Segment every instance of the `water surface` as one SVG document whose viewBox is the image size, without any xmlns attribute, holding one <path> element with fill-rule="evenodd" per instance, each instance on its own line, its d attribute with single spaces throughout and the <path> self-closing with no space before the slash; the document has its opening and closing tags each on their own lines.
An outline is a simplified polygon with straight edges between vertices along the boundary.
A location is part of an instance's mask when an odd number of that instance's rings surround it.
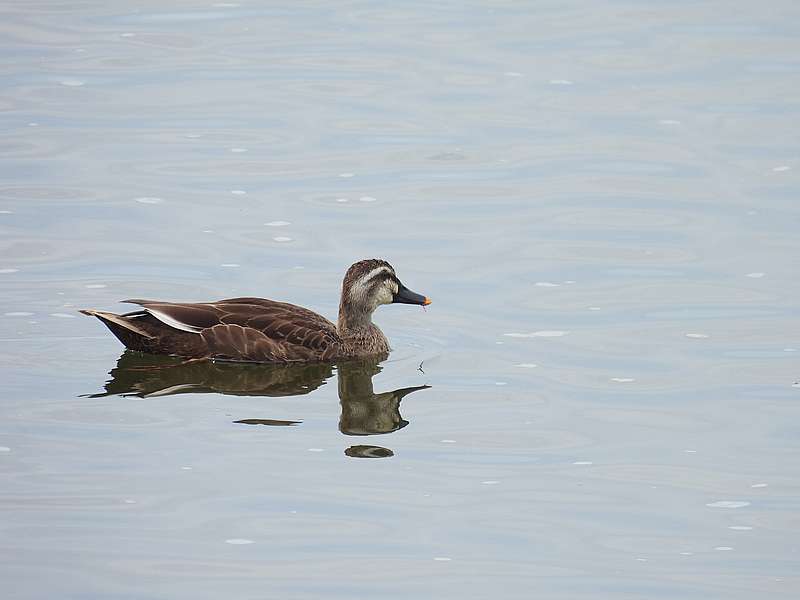
<svg viewBox="0 0 800 600">
<path fill-rule="evenodd" d="M 800 12 L 794 2 L 551 2 L 365 3 L 63 2 L 6 1 L 0 9 L 0 433 L 0 576 L 8 598 L 565 598 L 795 598 L 800 590 L 797 550 L 800 458 L 799 215 Z M 188 365 L 127 354 L 101 324 L 76 313 L 78 308 L 124 310 L 121 298 L 146 297 L 191 301 L 250 295 L 292 301 L 334 318 L 342 274 L 351 262 L 373 256 L 389 259 L 407 286 L 434 299 L 427 312 L 407 306 L 384 306 L 375 316 L 395 349 L 384 363 L 291 369 Z"/>
</svg>

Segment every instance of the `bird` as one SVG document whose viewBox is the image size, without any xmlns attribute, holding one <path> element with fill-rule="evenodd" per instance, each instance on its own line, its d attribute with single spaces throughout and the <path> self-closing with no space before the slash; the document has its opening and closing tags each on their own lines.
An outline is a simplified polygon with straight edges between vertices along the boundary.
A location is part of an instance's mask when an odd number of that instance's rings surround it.
<svg viewBox="0 0 800 600">
<path fill-rule="evenodd" d="M 372 321 L 372 314 L 380 305 L 397 303 L 427 306 L 432 300 L 405 287 L 398 278 L 393 267 L 383 259 L 365 259 L 350 265 L 343 279 L 337 324 L 308 309 L 293 304 L 255 297 L 244 297 L 197 303 L 181 303 L 139 299 L 129 299 L 122 302 L 138 305 L 142 309 L 122 314 L 89 309 L 79 310 L 84 314 L 98 318 L 129 349 L 147 353 L 179 356 L 189 360 L 211 360 L 266 363 L 332 362 L 337 360 L 385 355 L 390 351 L 389 343 L 382 331 Z"/>
</svg>

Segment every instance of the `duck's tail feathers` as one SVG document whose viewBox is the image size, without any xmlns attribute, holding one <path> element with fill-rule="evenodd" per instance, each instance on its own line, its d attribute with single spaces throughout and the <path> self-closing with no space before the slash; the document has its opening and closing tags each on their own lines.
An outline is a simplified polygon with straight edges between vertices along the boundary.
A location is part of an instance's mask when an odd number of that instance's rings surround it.
<svg viewBox="0 0 800 600">
<path fill-rule="evenodd" d="M 127 347 L 133 349 L 142 349 L 142 341 L 153 339 L 154 335 L 136 323 L 136 318 L 140 316 L 137 312 L 124 315 L 120 315 L 108 312 L 86 309 L 78 311 L 83 314 L 96 317 L 105 324 L 114 335 Z"/>
</svg>

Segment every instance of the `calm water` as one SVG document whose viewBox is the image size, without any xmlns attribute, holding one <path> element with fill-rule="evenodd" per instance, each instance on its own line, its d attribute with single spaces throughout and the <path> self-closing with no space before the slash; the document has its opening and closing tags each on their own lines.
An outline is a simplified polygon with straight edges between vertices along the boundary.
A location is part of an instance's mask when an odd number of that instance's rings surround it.
<svg viewBox="0 0 800 600">
<path fill-rule="evenodd" d="M 263 2 L 6 0 L 0 7 L 0 574 L 4 598 L 146 599 L 289 598 L 796 598 L 800 592 L 800 327 L 800 138 L 800 9 L 796 2 Z M 374 255 L 390 260 L 408 287 L 433 298 L 431 307 L 385 306 L 375 316 L 395 348 L 387 362 L 294 368 L 191 365 L 127 354 L 98 321 L 78 315 L 77 308 L 125 309 L 116 301 L 133 296 L 192 301 L 251 294 L 295 302 L 334 317 L 342 273 L 352 261 Z"/>
</svg>

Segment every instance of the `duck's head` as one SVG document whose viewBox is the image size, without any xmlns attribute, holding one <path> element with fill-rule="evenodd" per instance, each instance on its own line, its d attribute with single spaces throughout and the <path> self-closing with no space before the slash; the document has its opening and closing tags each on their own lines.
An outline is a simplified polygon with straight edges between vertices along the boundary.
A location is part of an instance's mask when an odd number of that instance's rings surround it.
<svg viewBox="0 0 800 600">
<path fill-rule="evenodd" d="M 431 303 L 431 300 L 406 288 L 400 281 L 396 275 L 394 269 L 388 262 L 378 259 L 367 259 L 355 263 L 348 269 L 343 281 L 340 313 L 344 311 L 352 314 L 359 312 L 370 314 L 379 306 L 383 304 L 400 303 L 421 305 L 425 306 Z"/>
</svg>

